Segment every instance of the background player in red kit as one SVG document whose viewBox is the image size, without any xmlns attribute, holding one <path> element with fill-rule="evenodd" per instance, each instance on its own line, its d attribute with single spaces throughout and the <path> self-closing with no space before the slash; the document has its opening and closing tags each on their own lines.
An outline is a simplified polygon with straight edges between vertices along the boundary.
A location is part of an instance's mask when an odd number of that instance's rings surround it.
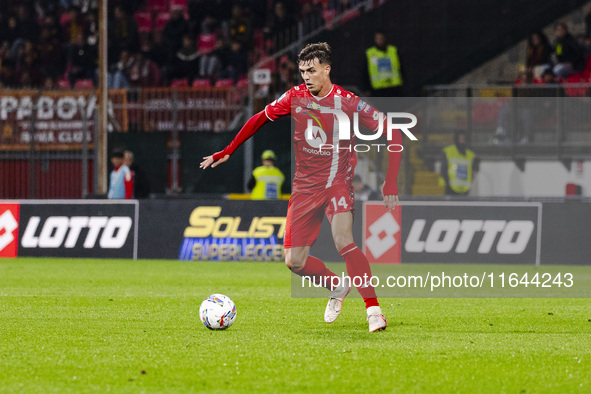
<svg viewBox="0 0 591 394">
<path fill-rule="evenodd" d="M 286 266 L 296 274 L 321 283 L 331 292 L 324 316 L 327 323 L 333 322 L 340 315 L 342 303 L 351 288 L 351 282 L 339 283 L 339 277 L 329 270 L 321 260 L 309 255 L 310 248 L 317 238 L 324 214 L 329 219 L 335 246 L 345 261 L 348 274 L 365 301 L 370 332 L 384 330 L 387 326 L 387 321 L 380 309 L 375 290 L 370 283 L 353 279 L 357 277 L 371 279 L 370 265 L 366 257 L 353 241 L 352 231 L 354 194 L 352 184 L 357 157 L 353 148 L 354 138 L 341 141 L 334 115 L 324 110 L 339 110 L 351 114 L 357 111 L 360 125 L 375 131 L 380 127 L 387 131 L 383 116 L 355 95 L 332 83 L 330 79 L 331 61 L 331 50 L 327 43 L 308 44 L 298 55 L 298 64 L 304 83 L 289 90 L 259 113 L 250 118 L 231 143 L 224 150 L 203 158 L 200 168 L 214 167 L 228 160 L 231 154 L 263 125 L 282 116 L 292 115 L 295 121 L 294 147 L 296 163 L 292 192 L 287 215 L 286 232 L 284 242 Z M 396 182 L 400 163 L 400 152 L 390 152 L 387 176 L 382 188 L 386 208 L 392 210 L 398 203 L 398 194 Z M 395 130 L 389 143 L 400 144 L 402 139 L 399 131 Z M 310 133 L 305 130 L 312 125 Z"/>
</svg>

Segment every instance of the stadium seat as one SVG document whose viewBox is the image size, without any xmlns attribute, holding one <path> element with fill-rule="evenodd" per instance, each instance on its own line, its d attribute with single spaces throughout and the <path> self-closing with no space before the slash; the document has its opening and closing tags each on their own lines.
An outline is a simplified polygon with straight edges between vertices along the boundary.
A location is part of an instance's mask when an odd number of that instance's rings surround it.
<svg viewBox="0 0 591 394">
<path fill-rule="evenodd" d="M 236 87 L 241 88 L 249 87 L 248 86 L 248 78 L 242 78 L 237 82 Z"/>
<path fill-rule="evenodd" d="M 215 88 L 227 88 L 235 86 L 232 79 L 219 79 L 221 80 L 217 80 L 215 84 Z"/>
<path fill-rule="evenodd" d="M 168 12 L 162 12 L 161 14 L 160 12 L 156 18 L 154 25 L 154 29 L 160 31 L 164 29 L 166 24 L 170 19 L 172 15 Z"/>
<path fill-rule="evenodd" d="M 150 13 L 148 12 L 136 12 L 134 16 L 136 22 L 138 26 L 138 31 L 141 33 L 151 32 L 152 30 L 152 18 Z"/>
<path fill-rule="evenodd" d="M 568 77 L 565 86 L 565 92 L 568 96 L 573 97 L 584 97 L 588 96 L 589 92 L 589 87 L 569 87 L 568 84 L 584 84 L 589 83 L 589 78 L 582 73 L 574 73 Z"/>
<path fill-rule="evenodd" d="M 185 10 L 187 9 L 188 0 L 171 0 L 170 8 L 171 10 L 175 8 L 181 8 Z"/>
<path fill-rule="evenodd" d="M 74 89 L 81 90 L 83 90 L 94 89 L 94 85 L 92 80 L 90 79 L 81 79 L 83 80 L 78 80 L 75 82 Z"/>
<path fill-rule="evenodd" d="M 216 41 L 216 35 L 214 34 L 201 34 L 199 35 L 198 44 L 198 48 L 199 52 L 205 54 L 209 53 L 214 50 Z"/>
<path fill-rule="evenodd" d="M 207 88 L 207 89 L 211 88 L 211 84 L 209 80 L 207 79 L 195 79 L 192 84 L 191 86 L 195 88 Z"/>
<path fill-rule="evenodd" d="M 147 3 L 147 8 L 149 12 L 156 12 L 160 13 L 163 12 L 167 12 L 169 9 L 169 1 L 167 0 L 148 0 Z"/>
<path fill-rule="evenodd" d="M 176 79 L 172 81 L 171 86 L 173 88 L 184 88 L 189 86 L 189 83 L 187 78 L 183 78 L 185 79 Z"/>
<path fill-rule="evenodd" d="M 69 80 L 66 78 L 62 78 L 57 81 L 57 86 L 59 90 L 70 90 L 71 88 Z"/>
</svg>

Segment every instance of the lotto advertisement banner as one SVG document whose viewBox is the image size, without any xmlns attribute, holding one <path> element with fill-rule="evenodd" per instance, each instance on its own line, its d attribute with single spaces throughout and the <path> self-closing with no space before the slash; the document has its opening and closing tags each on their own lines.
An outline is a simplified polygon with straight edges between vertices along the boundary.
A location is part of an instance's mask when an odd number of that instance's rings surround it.
<svg viewBox="0 0 591 394">
<path fill-rule="evenodd" d="M 383 204 L 379 202 L 364 203 L 364 249 L 371 263 L 488 263 L 511 264 L 540 264 L 541 239 L 542 203 L 451 202 L 404 202 L 392 212 L 385 211 Z"/>
<path fill-rule="evenodd" d="M 32 141 L 41 149 L 79 149 L 83 141 L 84 119 L 88 121 L 86 127 L 88 143 L 93 143 L 94 113 L 97 106 L 97 96 L 88 91 L 33 91 L 20 90 L 0 92 L 0 149 L 7 150 L 28 150 Z M 110 106 L 109 111 L 110 129 L 120 131 L 127 131 L 128 120 L 126 106 L 127 94 L 125 90 L 110 90 L 109 95 Z M 34 134 L 31 128 L 34 120 Z"/>
<path fill-rule="evenodd" d="M 61 200 L 28 200 L 24 201 L 0 203 L 0 257 L 81 257 L 104 258 L 137 258 L 137 247 L 138 201 L 106 201 Z"/>
<path fill-rule="evenodd" d="M 247 201 L 205 200 L 164 200 L 142 202 L 140 212 L 140 258 L 175 258 L 187 261 L 247 261 L 280 262 L 284 260 L 283 249 L 287 207 L 287 201 Z"/>
</svg>

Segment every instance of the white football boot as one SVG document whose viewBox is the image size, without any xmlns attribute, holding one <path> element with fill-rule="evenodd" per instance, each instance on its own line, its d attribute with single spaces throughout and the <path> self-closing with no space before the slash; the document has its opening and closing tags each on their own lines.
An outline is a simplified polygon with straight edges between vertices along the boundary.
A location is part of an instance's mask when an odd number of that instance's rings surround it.
<svg viewBox="0 0 591 394">
<path fill-rule="evenodd" d="M 369 332 L 381 331 L 385 330 L 388 324 L 386 319 L 381 310 L 379 306 L 373 306 L 368 308 L 367 309 L 367 320 L 369 324 Z"/>
<path fill-rule="evenodd" d="M 351 290 L 351 286 L 350 281 L 344 280 L 331 293 L 325 310 L 324 319 L 326 323 L 331 323 L 335 321 L 339 315 L 340 315 L 343 301 L 348 294 Z"/>
</svg>

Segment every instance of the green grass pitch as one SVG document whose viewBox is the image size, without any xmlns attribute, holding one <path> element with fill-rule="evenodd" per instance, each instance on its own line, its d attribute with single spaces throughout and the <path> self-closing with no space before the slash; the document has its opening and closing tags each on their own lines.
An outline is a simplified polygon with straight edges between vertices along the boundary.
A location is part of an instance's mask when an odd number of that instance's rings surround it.
<svg viewBox="0 0 591 394">
<path fill-rule="evenodd" d="M 19 259 L 0 261 L 0 393 L 23 392 L 231 392 L 499 392 L 514 393 L 557 392 L 591 392 L 591 302 L 587 299 L 384 299 L 380 302 L 390 324 L 385 332 L 368 333 L 362 299 L 346 299 L 341 317 L 330 326 L 323 322 L 325 299 L 291 299 L 290 276 L 283 264 L 261 263 L 211 263 L 168 261 Z M 200 301 L 213 292 L 227 294 L 237 304 L 237 320 L 228 331 L 208 331 L 197 318 Z"/>
</svg>

